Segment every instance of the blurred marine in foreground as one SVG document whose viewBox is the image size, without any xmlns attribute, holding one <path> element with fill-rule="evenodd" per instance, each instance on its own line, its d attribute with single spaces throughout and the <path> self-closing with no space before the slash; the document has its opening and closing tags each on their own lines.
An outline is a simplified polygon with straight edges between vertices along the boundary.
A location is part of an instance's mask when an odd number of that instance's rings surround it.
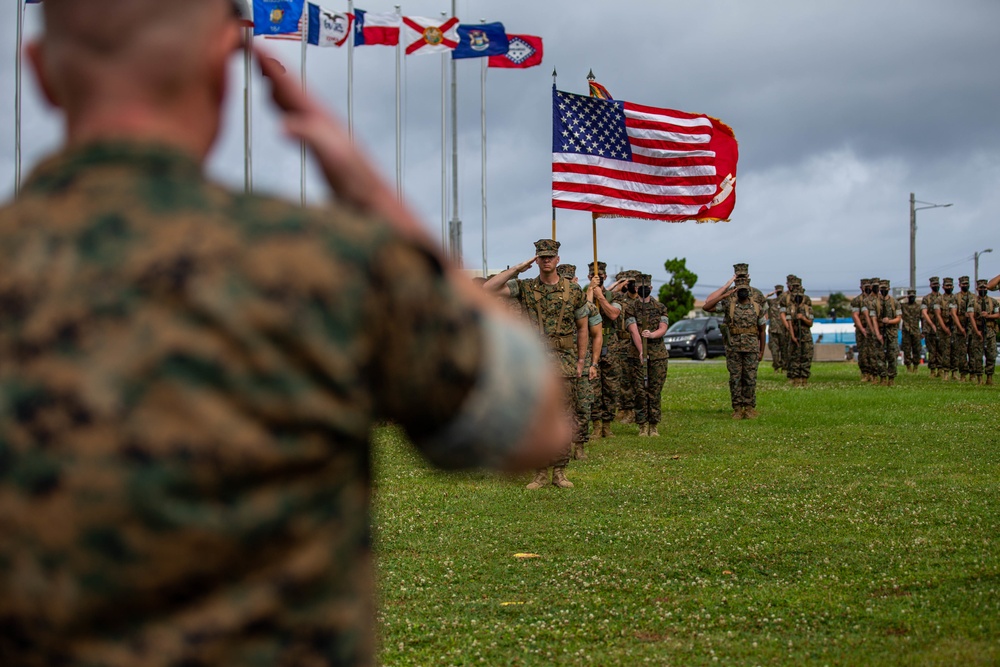
<svg viewBox="0 0 1000 667">
<path fill-rule="evenodd" d="M 527 470 L 546 465 L 570 437 L 560 385 L 539 342 L 454 272 L 343 130 L 268 58 L 261 58 L 288 135 L 306 142 L 338 199 L 337 206 L 303 210 L 279 200 L 236 194 L 205 180 L 201 167 L 217 137 L 230 57 L 241 48 L 241 30 L 228 0 L 45 0 L 45 34 L 26 50 L 45 95 L 66 117 L 66 146 L 35 170 L 17 201 L 0 209 L 0 298 L 5 316 L 0 331 L 0 665 L 350 665 L 374 663 L 374 595 L 369 508 L 371 479 L 369 436 L 375 421 L 397 422 L 429 459 L 440 466 Z"/>
</svg>

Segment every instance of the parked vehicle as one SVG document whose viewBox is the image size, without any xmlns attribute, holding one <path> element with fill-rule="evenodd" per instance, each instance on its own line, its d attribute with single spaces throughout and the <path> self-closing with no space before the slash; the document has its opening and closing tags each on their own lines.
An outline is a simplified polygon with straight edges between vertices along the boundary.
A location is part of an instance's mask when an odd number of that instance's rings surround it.
<svg viewBox="0 0 1000 667">
<path fill-rule="evenodd" d="M 670 326 L 663 339 L 668 348 L 671 357 L 691 357 L 697 360 L 703 360 L 709 357 L 726 354 L 722 333 L 720 328 L 721 322 L 720 318 L 712 317 L 699 317 L 679 321 Z"/>
</svg>

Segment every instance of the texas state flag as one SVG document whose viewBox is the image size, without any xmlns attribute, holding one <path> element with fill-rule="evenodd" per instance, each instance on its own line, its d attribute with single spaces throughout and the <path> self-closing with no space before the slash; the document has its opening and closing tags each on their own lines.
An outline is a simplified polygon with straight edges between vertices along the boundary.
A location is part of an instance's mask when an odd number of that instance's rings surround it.
<svg viewBox="0 0 1000 667">
<path fill-rule="evenodd" d="M 354 19 L 354 46 L 381 45 L 398 46 L 402 21 L 401 15 L 397 13 L 383 13 L 369 12 L 355 8 Z"/>
</svg>

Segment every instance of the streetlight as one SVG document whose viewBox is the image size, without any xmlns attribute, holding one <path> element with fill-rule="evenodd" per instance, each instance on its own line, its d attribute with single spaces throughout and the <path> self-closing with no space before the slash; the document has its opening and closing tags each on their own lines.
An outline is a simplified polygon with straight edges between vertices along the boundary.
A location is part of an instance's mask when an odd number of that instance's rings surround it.
<svg viewBox="0 0 1000 667">
<path fill-rule="evenodd" d="M 978 275 L 979 257 L 984 254 L 994 251 L 990 248 L 974 253 L 974 284 L 978 281 Z"/>
<path fill-rule="evenodd" d="M 943 207 L 951 207 L 952 203 L 944 204 L 936 204 L 915 200 L 915 194 L 910 192 L 910 276 L 909 285 L 910 289 L 916 289 L 916 260 L 915 255 L 916 219 L 916 211 L 920 210 Z M 917 207 L 917 203 L 926 205 Z"/>
</svg>

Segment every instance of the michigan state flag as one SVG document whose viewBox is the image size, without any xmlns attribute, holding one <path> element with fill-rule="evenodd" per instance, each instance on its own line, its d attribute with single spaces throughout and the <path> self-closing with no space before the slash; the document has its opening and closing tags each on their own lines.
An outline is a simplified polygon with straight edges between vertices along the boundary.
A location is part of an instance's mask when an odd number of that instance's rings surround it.
<svg viewBox="0 0 1000 667">
<path fill-rule="evenodd" d="M 503 24 L 498 22 L 483 24 L 460 24 L 457 29 L 459 40 L 458 45 L 452 52 L 452 59 L 487 57 L 506 54 L 509 48 L 509 41 Z"/>
<path fill-rule="evenodd" d="M 253 0 L 254 14 L 254 34 L 271 35 L 296 32 L 300 31 L 299 22 L 303 12 L 304 0 Z"/>
</svg>

